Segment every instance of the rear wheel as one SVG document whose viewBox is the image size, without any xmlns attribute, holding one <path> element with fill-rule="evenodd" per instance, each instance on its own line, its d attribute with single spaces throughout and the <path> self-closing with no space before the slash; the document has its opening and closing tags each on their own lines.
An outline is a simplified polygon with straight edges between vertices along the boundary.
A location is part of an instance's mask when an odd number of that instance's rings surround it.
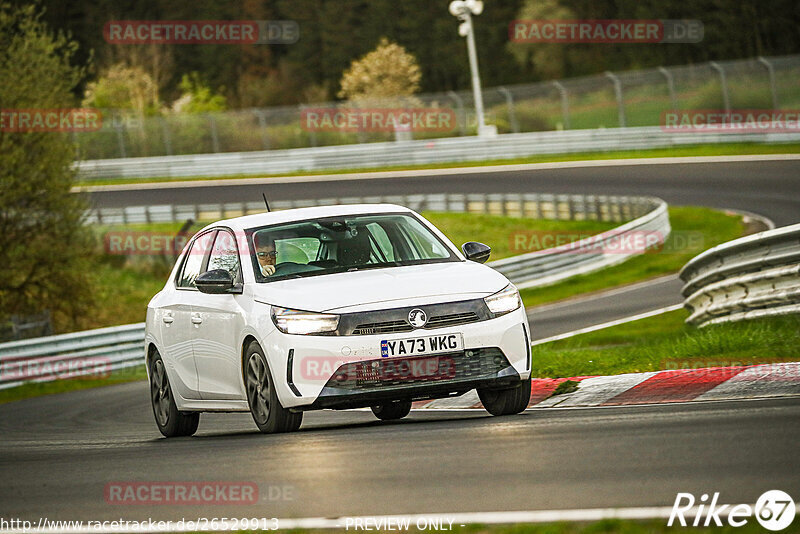
<svg viewBox="0 0 800 534">
<path fill-rule="evenodd" d="M 480 388 L 477 391 L 480 399 L 483 405 L 488 412 L 493 415 L 508 415 L 520 413 L 526 409 L 529 403 L 531 394 L 531 379 L 521 381 L 516 385 L 509 388 L 498 389 Z"/>
<path fill-rule="evenodd" d="M 382 420 L 395 420 L 400 419 L 409 414 L 412 405 L 411 401 L 396 401 L 370 407 L 373 413 L 378 418 Z"/>
<path fill-rule="evenodd" d="M 248 402 L 253 419 L 259 429 L 263 433 L 278 433 L 296 431 L 302 423 L 303 412 L 294 413 L 282 407 L 278 398 L 273 379 L 263 352 L 257 342 L 253 341 L 248 347 L 246 353 L 248 355 L 245 361 L 245 383 Z"/>
<path fill-rule="evenodd" d="M 151 402 L 156 422 L 161 433 L 166 437 L 191 436 L 196 432 L 199 424 L 199 412 L 182 412 L 177 409 L 161 355 L 156 352 L 151 360 L 150 375 L 150 382 Z"/>
</svg>

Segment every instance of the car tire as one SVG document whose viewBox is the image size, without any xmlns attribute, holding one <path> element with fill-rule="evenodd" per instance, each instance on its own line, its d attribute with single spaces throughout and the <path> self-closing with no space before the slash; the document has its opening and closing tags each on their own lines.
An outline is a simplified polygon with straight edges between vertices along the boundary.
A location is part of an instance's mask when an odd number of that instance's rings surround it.
<svg viewBox="0 0 800 534">
<path fill-rule="evenodd" d="M 150 397 L 155 419 L 160 432 L 167 438 L 193 435 L 198 429 L 200 412 L 182 412 L 177 408 L 163 361 L 159 353 L 155 352 L 150 362 Z"/>
<path fill-rule="evenodd" d="M 478 388 L 477 393 L 485 409 L 491 414 L 496 416 L 516 414 L 525 410 L 529 403 L 531 395 L 531 380 L 527 379 L 522 381 L 516 385 L 509 388 L 498 389 L 486 388 Z"/>
<path fill-rule="evenodd" d="M 282 406 L 278 398 L 273 378 L 262 349 L 258 343 L 253 340 L 247 348 L 244 363 L 244 378 L 248 404 L 251 414 L 256 425 L 262 433 L 279 433 L 295 431 L 301 426 L 303 416 L 302 412 L 292 412 Z"/>
<path fill-rule="evenodd" d="M 373 406 L 371 408 L 372 412 L 378 419 L 385 420 L 397 420 L 402 418 L 409 414 L 412 405 L 411 401 L 396 401 Z"/>
</svg>

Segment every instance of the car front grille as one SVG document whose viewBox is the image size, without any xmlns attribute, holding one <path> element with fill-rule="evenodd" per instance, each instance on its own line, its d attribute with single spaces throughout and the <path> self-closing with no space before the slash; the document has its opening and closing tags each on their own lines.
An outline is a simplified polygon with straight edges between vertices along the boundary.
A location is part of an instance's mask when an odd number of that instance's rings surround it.
<svg viewBox="0 0 800 534">
<path fill-rule="evenodd" d="M 401 320 L 396 320 L 394 321 L 390 321 L 362 324 L 358 325 L 352 330 L 352 335 L 364 335 L 385 333 L 408 332 L 413 330 L 413 328 L 407 321 Z"/>
<path fill-rule="evenodd" d="M 390 333 L 409 332 L 415 329 L 405 320 L 388 321 L 371 323 L 359 324 L 351 332 L 352 335 L 364 335 Z M 429 329 L 459 325 L 479 321 L 480 318 L 476 312 L 465 312 L 463 313 L 456 313 L 434 316 L 430 317 L 425 327 L 422 328 Z"/>
<path fill-rule="evenodd" d="M 410 386 L 424 384 L 456 382 L 468 380 L 492 379 L 511 365 L 499 348 L 482 348 L 438 355 L 401 358 L 387 358 L 347 363 L 340 366 L 324 387 L 330 390 L 353 392 L 373 392 L 389 388 Z"/>
<path fill-rule="evenodd" d="M 464 313 L 458 313 L 431 317 L 425 327 L 426 328 L 437 328 L 456 325 L 464 324 L 478 321 L 479 319 L 478 315 L 474 312 L 468 312 Z"/>
</svg>

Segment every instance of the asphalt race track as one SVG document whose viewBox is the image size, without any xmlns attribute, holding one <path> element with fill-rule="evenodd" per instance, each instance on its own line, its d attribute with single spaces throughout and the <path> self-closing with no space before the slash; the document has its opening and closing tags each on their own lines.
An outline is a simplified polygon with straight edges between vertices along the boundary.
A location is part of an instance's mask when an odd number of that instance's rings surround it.
<svg viewBox="0 0 800 534">
<path fill-rule="evenodd" d="M 672 205 L 700 205 L 749 211 L 770 217 L 778 227 L 800 221 L 800 159 L 780 161 L 755 161 L 712 163 L 655 164 L 578 167 L 517 171 L 472 172 L 462 175 L 428 175 L 421 173 L 409 178 L 388 178 L 373 180 L 304 182 L 263 184 L 184 187 L 169 187 L 91 193 L 91 199 L 95 206 L 100 207 L 259 201 L 263 191 L 271 199 L 299 199 L 390 194 L 527 192 L 658 196 Z"/>
<path fill-rule="evenodd" d="M 202 414 L 197 437 L 163 440 L 155 427 L 144 382 L 0 404 L 0 517 L 78 519 L 236 517 L 294 517 L 647 506 L 671 506 L 678 492 L 719 493 L 723 503 L 753 503 L 763 491 L 778 488 L 794 495 L 799 485 L 800 398 L 578 409 L 533 409 L 517 416 L 494 418 L 482 411 L 416 411 L 398 423 L 379 423 L 369 411 L 308 413 L 298 433 L 267 436 L 257 433 L 249 414 Z M 168 189 L 93 193 L 91 199 L 98 206 L 247 201 L 259 198 L 262 190 L 275 199 L 381 194 L 453 192 L 528 192 L 656 195 L 675 205 L 692 204 L 746 210 L 770 217 L 779 226 L 800 221 L 800 161 L 625 166 L 483 173 L 452 176 Z M 625 292 L 532 311 L 536 338 L 679 302 L 679 281 L 669 278 Z M 260 486 L 258 505 L 175 506 L 107 504 L 103 489 L 111 482 L 221 481 L 252 482 Z"/>
</svg>

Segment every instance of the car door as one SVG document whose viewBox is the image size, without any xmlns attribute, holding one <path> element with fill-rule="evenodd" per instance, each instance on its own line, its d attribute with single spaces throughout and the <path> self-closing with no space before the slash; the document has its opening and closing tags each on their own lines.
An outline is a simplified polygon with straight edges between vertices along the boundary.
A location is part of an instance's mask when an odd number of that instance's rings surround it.
<svg viewBox="0 0 800 534">
<path fill-rule="evenodd" d="M 166 293 L 164 305 L 156 310 L 156 320 L 160 325 L 164 353 L 164 360 L 168 369 L 171 385 L 181 397 L 188 399 L 200 399 L 198 373 L 195 362 L 193 349 L 194 331 L 197 327 L 193 320 L 193 305 L 200 295 L 193 282 L 201 272 L 206 263 L 215 232 L 211 231 L 200 235 L 195 238 L 183 259 L 176 279 L 172 281 L 174 289 Z"/>
<path fill-rule="evenodd" d="M 199 391 L 202 399 L 227 400 L 241 400 L 245 398 L 242 386 L 241 372 L 239 338 L 244 322 L 244 315 L 241 303 L 244 297 L 240 294 L 202 294 L 202 298 L 193 304 L 194 321 L 198 323 L 194 329 L 193 347 L 195 363 L 198 373 Z M 205 270 L 224 269 L 230 271 L 237 284 L 242 284 L 241 265 L 236 240 L 233 233 L 226 229 L 219 229 L 211 249 Z"/>
</svg>

